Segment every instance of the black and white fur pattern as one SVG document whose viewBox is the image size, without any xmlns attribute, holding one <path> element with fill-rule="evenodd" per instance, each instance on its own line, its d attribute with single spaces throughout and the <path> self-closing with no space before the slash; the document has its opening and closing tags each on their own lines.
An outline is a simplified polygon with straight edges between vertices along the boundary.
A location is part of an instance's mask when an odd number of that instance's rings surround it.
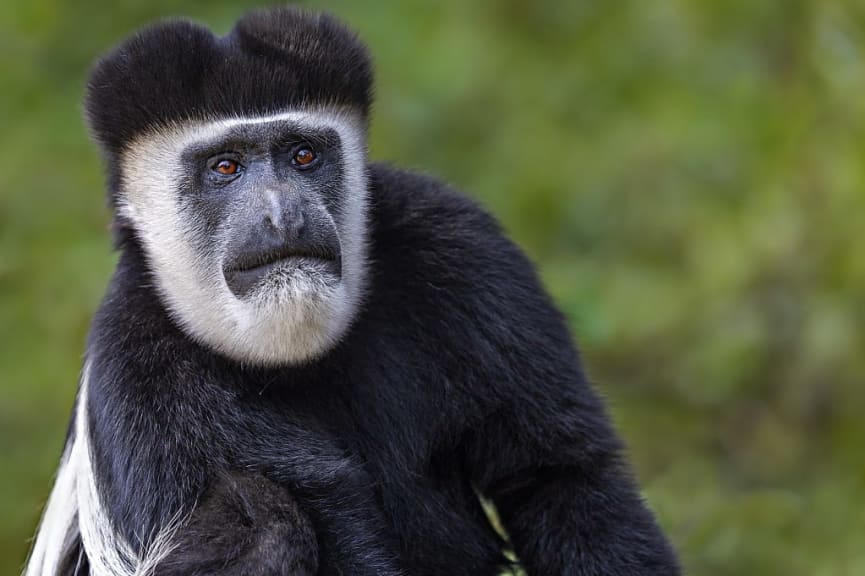
<svg viewBox="0 0 865 576">
<path fill-rule="evenodd" d="M 63 454 L 54 487 L 48 501 L 31 553 L 24 576 L 52 576 L 63 573 L 63 562 L 75 561 L 73 574 L 78 574 L 85 560 L 84 549 L 90 576 L 151 576 L 158 564 L 166 558 L 174 545 L 172 535 L 182 525 L 183 517 L 179 514 L 164 526 L 150 539 L 147 548 L 136 549 L 120 534 L 115 530 L 102 500 L 93 469 L 88 418 L 84 408 L 87 404 L 89 365 L 84 365 L 73 422 L 74 427 Z"/>
<path fill-rule="evenodd" d="M 234 576 L 301 574 L 376 576 L 469 574 L 491 576 L 511 566 L 503 550 L 510 544 L 529 575 L 678 575 L 676 557 L 639 494 L 601 401 L 589 384 L 562 317 L 540 285 L 532 265 L 486 212 L 437 180 L 366 161 L 365 142 L 372 67 L 359 40 L 330 17 L 279 8 L 248 15 L 224 38 L 187 22 L 167 22 L 138 33 L 102 60 L 92 72 L 86 104 L 91 129 L 106 157 L 120 259 L 88 338 L 86 359 L 69 438 L 25 574 L 29 576 L 166 576 L 207 573 Z M 255 129 L 285 121 L 308 127 L 327 127 L 339 133 L 343 208 L 330 214 L 343 254 L 340 285 L 306 283 L 303 270 L 233 301 L 217 273 L 225 246 L 218 233 L 204 249 L 201 215 L 176 208 L 184 175 L 176 158 L 182 148 L 242 124 Z M 492 500 L 511 539 L 508 545 L 491 526 L 477 496 Z"/>
</svg>

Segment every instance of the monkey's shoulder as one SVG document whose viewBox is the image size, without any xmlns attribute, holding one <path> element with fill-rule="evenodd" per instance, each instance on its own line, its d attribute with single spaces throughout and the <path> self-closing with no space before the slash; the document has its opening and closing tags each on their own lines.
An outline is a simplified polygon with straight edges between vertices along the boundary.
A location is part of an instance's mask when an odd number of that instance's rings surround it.
<svg viewBox="0 0 865 576">
<path fill-rule="evenodd" d="M 370 296 L 374 308 L 385 308 L 404 318 L 420 318 L 427 332 L 440 325 L 451 342 L 467 326 L 485 325 L 485 334 L 501 342 L 527 339 L 527 329 L 531 327 L 534 335 L 543 340 L 553 338 L 566 344 L 569 340 L 562 316 L 541 284 L 534 266 L 519 247 L 507 237 L 495 218 L 474 201 L 451 187 L 432 177 L 377 164 L 371 167 L 371 235 L 370 264 L 374 279 Z"/>
<path fill-rule="evenodd" d="M 396 259 L 404 272 L 414 269 L 418 274 L 433 267 L 436 274 L 448 276 L 449 271 L 464 280 L 476 274 L 494 274 L 505 271 L 521 276 L 534 276 L 533 267 L 521 250 L 506 237 L 496 219 L 475 201 L 441 181 L 429 175 L 399 169 L 383 164 L 373 164 L 370 169 L 372 259 L 380 258 L 387 262 Z"/>
</svg>

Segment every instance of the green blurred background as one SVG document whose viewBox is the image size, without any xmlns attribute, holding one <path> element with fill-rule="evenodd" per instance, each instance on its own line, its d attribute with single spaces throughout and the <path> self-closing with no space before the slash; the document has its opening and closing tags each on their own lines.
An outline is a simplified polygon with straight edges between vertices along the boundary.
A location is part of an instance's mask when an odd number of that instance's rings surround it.
<svg viewBox="0 0 865 576">
<path fill-rule="evenodd" d="M 483 202 L 537 262 L 546 283 L 568 316 L 590 369 L 630 447 L 646 495 L 694 575 L 865 575 L 865 91 L 865 2 L 795 0 L 465 1 L 371 3 L 333 0 L 314 5 L 330 9 L 360 31 L 377 61 L 378 97 L 371 133 L 372 156 L 437 174 Z M 240 2 L 0 0 L 0 363 L 0 574 L 18 572 L 57 464 L 89 321 L 113 268 L 99 159 L 80 118 L 80 99 L 89 63 L 118 40 L 154 17 L 186 14 L 223 33 L 246 7 Z"/>
</svg>

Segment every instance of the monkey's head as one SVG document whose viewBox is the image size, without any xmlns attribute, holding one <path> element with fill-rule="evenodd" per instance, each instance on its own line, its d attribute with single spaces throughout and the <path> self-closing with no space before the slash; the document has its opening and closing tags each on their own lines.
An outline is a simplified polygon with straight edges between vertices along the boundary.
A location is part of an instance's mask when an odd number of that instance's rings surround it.
<svg viewBox="0 0 865 576">
<path fill-rule="evenodd" d="M 298 364 L 322 355 L 344 335 L 357 311 L 364 290 L 367 192 L 366 179 L 366 132 L 371 90 L 371 65 L 365 49 L 353 34 L 330 17 L 287 8 L 252 13 L 240 20 L 230 34 L 219 38 L 203 27 L 184 21 L 161 23 L 136 34 L 97 63 L 90 78 L 85 104 L 90 129 L 108 159 L 110 200 L 121 237 L 140 245 L 163 303 L 182 329 L 196 340 L 236 360 L 257 365 Z"/>
</svg>

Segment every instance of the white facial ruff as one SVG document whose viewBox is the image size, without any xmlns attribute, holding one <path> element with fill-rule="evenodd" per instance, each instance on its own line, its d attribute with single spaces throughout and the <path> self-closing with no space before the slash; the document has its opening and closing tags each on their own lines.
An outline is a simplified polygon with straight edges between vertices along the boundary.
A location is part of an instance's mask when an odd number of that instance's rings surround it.
<svg viewBox="0 0 865 576">
<path fill-rule="evenodd" d="M 324 109 L 317 111 L 293 111 L 270 116 L 227 119 L 209 122 L 186 122 L 140 136 L 128 146 L 121 159 L 122 188 L 118 205 L 118 212 L 131 223 L 143 245 L 164 304 L 181 327 L 195 340 L 241 362 L 270 366 L 302 363 L 323 354 L 344 335 L 357 311 L 365 288 L 366 228 L 367 195 L 365 131 L 360 117 L 348 111 Z M 185 178 L 180 153 L 191 144 L 216 139 L 233 127 L 286 120 L 311 129 L 334 129 L 341 140 L 344 176 L 342 212 L 337 228 L 341 250 L 342 274 L 340 281 L 327 283 L 313 275 L 299 274 L 280 286 L 240 300 L 227 286 L 220 261 L 198 253 L 194 243 L 197 224 L 179 210 L 179 183 Z"/>
</svg>

